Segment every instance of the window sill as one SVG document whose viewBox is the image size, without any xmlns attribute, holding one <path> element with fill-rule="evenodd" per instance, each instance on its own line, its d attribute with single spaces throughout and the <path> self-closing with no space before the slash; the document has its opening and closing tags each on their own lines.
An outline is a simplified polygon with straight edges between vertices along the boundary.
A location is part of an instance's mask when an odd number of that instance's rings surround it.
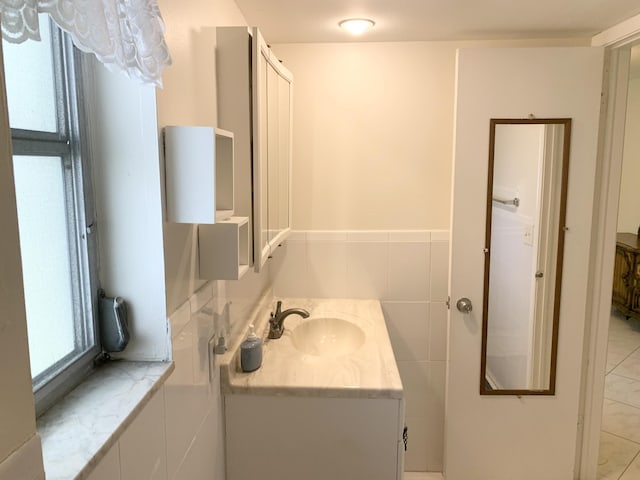
<svg viewBox="0 0 640 480">
<path fill-rule="evenodd" d="M 37 430 L 42 439 L 43 458 L 47 480 L 64 480 L 85 478 L 105 455 L 148 402 L 156 391 L 162 386 L 173 370 L 174 363 L 114 361 L 96 370 L 93 374 L 37 420 Z"/>
</svg>

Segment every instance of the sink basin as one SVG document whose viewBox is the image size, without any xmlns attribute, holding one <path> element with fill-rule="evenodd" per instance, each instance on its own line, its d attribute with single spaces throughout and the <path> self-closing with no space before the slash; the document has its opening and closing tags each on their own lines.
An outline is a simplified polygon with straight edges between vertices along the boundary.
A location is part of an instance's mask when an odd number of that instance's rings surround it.
<svg viewBox="0 0 640 480">
<path fill-rule="evenodd" d="M 295 348 L 304 353 L 319 356 L 340 356 L 347 355 L 354 352 L 361 347 L 365 339 L 364 331 L 358 326 L 348 321 L 337 318 L 328 317 L 326 318 L 314 318 L 307 320 L 292 330 L 290 337 Z"/>
</svg>

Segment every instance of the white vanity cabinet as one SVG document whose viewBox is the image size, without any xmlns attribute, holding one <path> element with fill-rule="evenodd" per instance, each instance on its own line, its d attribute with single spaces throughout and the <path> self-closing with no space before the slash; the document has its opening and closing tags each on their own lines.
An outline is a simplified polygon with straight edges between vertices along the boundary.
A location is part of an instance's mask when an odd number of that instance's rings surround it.
<svg viewBox="0 0 640 480">
<path fill-rule="evenodd" d="M 401 399 L 365 398 L 330 398 L 302 396 L 225 395 L 226 452 L 227 480 L 243 480 L 257 478 L 265 480 L 401 480 L 403 468 L 403 403 Z"/>
<path fill-rule="evenodd" d="M 220 368 L 221 390 L 224 395 L 226 480 L 262 479 L 268 480 L 401 480 L 404 467 L 404 391 L 380 304 L 377 300 L 326 299 L 280 299 L 286 307 L 304 308 L 310 315 L 306 318 L 297 315 L 287 316 L 284 334 L 278 339 L 265 338 L 261 368 L 249 373 L 240 370 L 241 343 L 245 335 L 239 335 L 229 343 L 229 351 L 217 359 Z M 266 333 L 271 307 L 265 304 L 256 311 L 252 321 L 256 331 Z"/>
<path fill-rule="evenodd" d="M 257 28 L 249 30 L 245 27 L 218 27 L 217 32 L 218 117 L 220 125 L 235 132 L 236 138 L 236 212 L 240 215 L 251 216 L 251 229 L 253 233 L 253 263 L 256 270 L 260 270 L 273 251 L 289 234 L 291 225 L 291 160 L 293 77 L 268 47 Z"/>
</svg>

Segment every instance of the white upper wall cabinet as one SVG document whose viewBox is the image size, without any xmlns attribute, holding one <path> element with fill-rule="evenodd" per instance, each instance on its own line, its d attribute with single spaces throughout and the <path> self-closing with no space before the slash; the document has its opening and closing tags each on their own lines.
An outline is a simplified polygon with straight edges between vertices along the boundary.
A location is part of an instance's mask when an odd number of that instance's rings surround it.
<svg viewBox="0 0 640 480">
<path fill-rule="evenodd" d="M 236 132 L 236 214 L 251 216 L 251 230 L 253 234 L 253 265 L 258 272 L 271 253 L 289 234 L 291 225 L 291 135 L 293 79 L 291 73 L 284 67 L 267 46 L 258 29 L 254 27 L 250 34 L 246 27 L 218 27 L 217 32 L 218 116 L 220 125 Z"/>
<path fill-rule="evenodd" d="M 197 224 L 212 224 L 230 218 L 234 213 L 234 133 L 217 128 L 200 126 L 167 126 L 164 130 L 165 159 L 166 211 L 167 222 Z"/>
<path fill-rule="evenodd" d="M 253 119 L 254 223 L 254 241 L 255 269 L 259 271 L 271 253 L 290 233 L 291 221 L 290 192 L 292 109 L 293 77 L 268 47 L 257 28 L 253 28 L 252 40 L 253 108 Z"/>
</svg>

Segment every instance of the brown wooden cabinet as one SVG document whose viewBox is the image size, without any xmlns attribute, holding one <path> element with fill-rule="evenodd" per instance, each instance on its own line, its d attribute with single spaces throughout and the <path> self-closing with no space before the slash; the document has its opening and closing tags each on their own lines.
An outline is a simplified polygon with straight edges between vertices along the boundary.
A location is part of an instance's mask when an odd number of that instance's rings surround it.
<svg viewBox="0 0 640 480">
<path fill-rule="evenodd" d="M 636 234 L 628 233 L 617 233 L 617 239 L 614 272 L 612 305 L 625 316 L 640 319 L 640 238 Z"/>
</svg>

